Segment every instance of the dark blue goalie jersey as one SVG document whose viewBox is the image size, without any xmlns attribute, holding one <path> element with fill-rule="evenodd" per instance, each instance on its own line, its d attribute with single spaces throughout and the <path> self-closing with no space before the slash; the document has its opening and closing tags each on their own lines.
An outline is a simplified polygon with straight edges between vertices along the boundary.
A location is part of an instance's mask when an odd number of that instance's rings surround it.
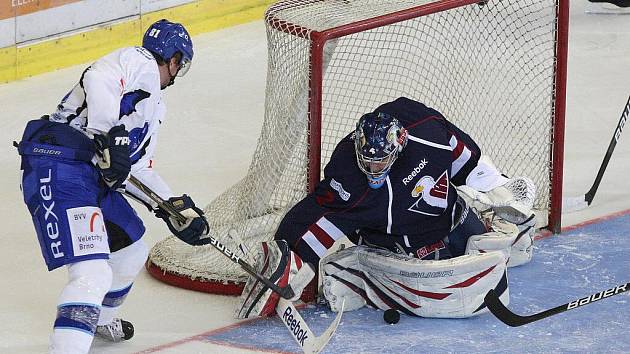
<svg viewBox="0 0 630 354">
<path fill-rule="evenodd" d="M 442 239 L 449 233 L 453 220 L 453 209 L 458 196 L 454 186 L 465 184 L 466 177 L 477 164 L 482 151 L 469 136 L 447 120 L 437 111 L 411 99 L 402 97 L 376 108 L 375 112 L 382 112 L 396 117 L 408 131 L 408 143 L 392 167 L 383 186 L 378 189 L 369 188 L 365 174 L 357 166 L 354 146 L 353 133 L 345 137 L 337 146 L 324 170 L 325 179 L 320 182 L 314 191 L 290 210 L 276 232 L 276 239 L 286 239 L 295 251 L 306 261 L 316 263 L 337 239 L 347 235 L 354 243 L 359 242 L 411 254 Z"/>
</svg>

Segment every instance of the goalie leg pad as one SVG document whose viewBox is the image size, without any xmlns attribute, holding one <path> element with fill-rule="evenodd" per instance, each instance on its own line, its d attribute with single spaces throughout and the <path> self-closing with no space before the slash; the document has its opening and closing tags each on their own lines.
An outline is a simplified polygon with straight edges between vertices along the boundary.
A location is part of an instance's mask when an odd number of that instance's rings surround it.
<svg viewBox="0 0 630 354">
<path fill-rule="evenodd" d="M 264 242 L 260 245 L 255 262 L 254 267 L 260 274 L 273 282 L 280 287 L 286 287 L 291 281 L 305 265 L 297 254 L 291 251 L 286 241 L 282 240 L 276 240 L 277 241 Z M 271 316 L 275 313 L 275 309 L 279 299 L 279 294 L 275 293 L 264 284 L 254 277 L 250 276 L 238 301 L 235 313 L 235 318 L 248 318 L 258 316 Z M 302 291 L 314 275 L 312 268 L 306 263 L 310 274 L 309 279 L 303 279 L 304 271 L 300 272 L 300 282 L 293 289 L 296 296 L 289 301 L 298 300 Z"/>
<path fill-rule="evenodd" d="M 389 251 L 362 246 L 355 246 L 326 257 L 321 261 L 324 270 L 323 293 L 333 311 L 339 311 L 345 299 L 345 311 L 357 309 L 365 305 L 384 310 L 392 308 L 411 316 L 450 318 L 461 318 L 473 316 L 485 312 L 484 297 L 490 289 L 496 289 L 505 304 L 510 300 L 507 286 L 506 259 L 502 252 L 491 252 L 435 261 L 423 260 L 393 253 Z"/>
</svg>

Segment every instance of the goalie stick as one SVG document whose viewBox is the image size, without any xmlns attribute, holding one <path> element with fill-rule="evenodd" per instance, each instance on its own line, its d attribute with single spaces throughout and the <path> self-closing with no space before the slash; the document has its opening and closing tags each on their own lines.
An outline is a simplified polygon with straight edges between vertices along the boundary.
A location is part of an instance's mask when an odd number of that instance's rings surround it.
<svg viewBox="0 0 630 354">
<path fill-rule="evenodd" d="M 315 336 L 295 307 L 292 302 L 281 298 L 278 303 L 276 308 L 276 312 L 295 340 L 305 353 L 310 354 L 315 354 L 320 352 L 329 341 L 339 325 L 346 301 L 342 302 L 341 309 L 337 314 L 333 322 L 319 337 Z"/>
<path fill-rule="evenodd" d="M 563 200 L 563 212 L 572 212 L 584 209 L 589 206 L 592 202 L 612 154 L 621 135 L 622 131 L 630 113 L 630 96 L 625 106 L 620 118 L 601 165 L 599 169 L 594 182 L 590 189 L 584 196 L 565 198 Z"/>
<path fill-rule="evenodd" d="M 345 302 L 342 302 L 341 308 L 332 324 L 317 338 L 314 334 L 291 301 L 281 298 L 276 306 L 276 312 L 295 340 L 305 353 L 319 353 L 329 341 L 336 330 L 340 322 Z M 228 236 L 235 242 L 245 257 L 247 257 L 249 252 L 238 232 L 232 229 L 228 232 Z M 306 285 L 310 278 L 302 280 L 297 279 L 301 273 L 299 272 L 291 281 L 294 287 L 298 284 Z"/>
<path fill-rule="evenodd" d="M 605 298 L 623 293 L 629 290 L 630 282 L 614 287 L 574 301 L 531 315 L 525 316 L 517 315 L 507 308 L 499 299 L 494 290 L 490 290 L 484 298 L 484 302 L 491 313 L 504 323 L 513 327 L 521 326 L 538 320 L 586 305 Z"/>
<path fill-rule="evenodd" d="M 256 271 L 252 266 L 225 246 L 217 239 L 212 236 L 205 238 L 206 244 L 210 244 L 233 262 L 241 266 L 244 271 L 253 276 L 263 283 L 273 291 L 279 294 L 282 298 L 289 299 L 293 298 L 295 294 L 290 284 L 285 287 L 279 287 Z M 161 208 L 165 210 L 179 222 L 185 222 L 186 218 L 177 211 L 171 204 L 166 202 L 158 195 L 143 183 L 132 175 L 129 174 L 128 181 L 145 194 Z M 311 279 L 307 280 L 309 271 L 307 266 L 301 269 L 296 275 L 293 280 L 293 284 L 303 282 L 307 282 Z"/>
</svg>

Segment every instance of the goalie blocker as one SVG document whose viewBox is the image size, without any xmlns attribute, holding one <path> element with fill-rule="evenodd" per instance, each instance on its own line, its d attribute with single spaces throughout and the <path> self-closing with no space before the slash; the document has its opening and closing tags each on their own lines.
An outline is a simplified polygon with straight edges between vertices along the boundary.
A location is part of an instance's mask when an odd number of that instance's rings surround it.
<svg viewBox="0 0 630 354">
<path fill-rule="evenodd" d="M 284 287 L 290 284 L 295 294 L 294 298 L 286 299 L 290 302 L 298 300 L 303 290 L 313 278 L 315 273 L 311 265 L 303 262 L 299 256 L 289 249 L 287 242 L 283 240 L 264 242 L 260 244 L 255 257 L 254 268 L 259 271 L 261 275 L 267 278 L 279 287 Z M 254 277 L 250 277 L 247 282 L 236 306 L 235 318 L 247 318 L 259 316 L 271 316 L 275 314 L 276 306 L 281 296 Z"/>
</svg>

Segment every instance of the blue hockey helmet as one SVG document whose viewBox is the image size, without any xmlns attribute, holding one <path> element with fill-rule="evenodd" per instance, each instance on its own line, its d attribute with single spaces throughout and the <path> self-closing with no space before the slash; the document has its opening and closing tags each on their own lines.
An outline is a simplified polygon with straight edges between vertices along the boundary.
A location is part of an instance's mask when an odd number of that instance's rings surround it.
<svg viewBox="0 0 630 354">
<path fill-rule="evenodd" d="M 358 165 L 361 171 L 366 174 L 369 186 L 375 189 L 381 187 L 394 162 L 407 143 L 407 131 L 397 119 L 392 116 L 385 113 L 380 112 L 378 113 L 367 113 L 360 118 L 356 126 L 354 137 L 356 157 Z"/>
<path fill-rule="evenodd" d="M 152 24 L 144 34 L 142 46 L 156 55 L 167 63 L 178 51 L 182 56 L 180 63 L 180 68 L 176 76 L 184 76 L 188 71 L 192 62 L 193 56 L 193 45 L 189 34 L 182 24 L 170 22 L 164 18 Z"/>
</svg>

